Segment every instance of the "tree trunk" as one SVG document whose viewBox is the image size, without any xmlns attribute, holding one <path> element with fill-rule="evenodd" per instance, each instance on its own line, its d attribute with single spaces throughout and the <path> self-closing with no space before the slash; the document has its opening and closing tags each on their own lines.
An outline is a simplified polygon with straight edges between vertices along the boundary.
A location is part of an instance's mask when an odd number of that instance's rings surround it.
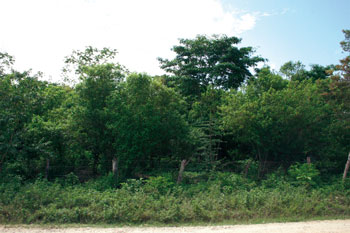
<svg viewBox="0 0 350 233">
<path fill-rule="evenodd" d="M 250 160 L 247 164 L 244 171 L 244 177 L 246 178 L 248 174 L 248 172 L 252 162 L 252 160 Z"/>
<path fill-rule="evenodd" d="M 183 177 L 183 173 L 185 169 L 185 168 L 189 162 L 190 161 L 185 159 L 181 161 L 181 164 L 178 176 L 177 183 L 178 184 L 180 184 L 182 181 Z"/>
<path fill-rule="evenodd" d="M 46 162 L 45 175 L 45 179 L 47 179 L 48 181 L 49 175 L 50 163 L 50 159 L 48 158 L 47 157 Z"/>
<path fill-rule="evenodd" d="M 119 158 L 114 157 L 112 161 L 112 171 L 116 181 L 118 181 L 118 171 L 119 173 L 118 168 Z"/>
<path fill-rule="evenodd" d="M 308 155 L 307 160 L 307 164 L 311 164 L 311 159 Z"/>
<path fill-rule="evenodd" d="M 97 175 L 97 169 L 99 157 L 97 154 L 94 154 L 93 161 L 93 169 L 92 173 L 93 171 L 93 176 L 96 177 Z"/>
<path fill-rule="evenodd" d="M 349 171 L 350 163 L 350 153 L 349 151 L 348 159 L 345 166 L 343 177 L 343 181 L 344 181 L 347 175 L 348 169 Z"/>
</svg>

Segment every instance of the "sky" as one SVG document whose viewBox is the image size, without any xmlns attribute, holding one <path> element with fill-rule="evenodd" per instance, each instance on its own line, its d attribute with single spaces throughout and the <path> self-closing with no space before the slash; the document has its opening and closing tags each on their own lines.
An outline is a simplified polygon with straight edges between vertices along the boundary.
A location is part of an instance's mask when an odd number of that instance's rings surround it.
<svg viewBox="0 0 350 233">
<path fill-rule="evenodd" d="M 7 52 L 16 58 L 15 69 L 24 70 L 32 69 L 34 73 L 39 71 L 43 72 L 46 79 L 53 81 L 61 80 L 61 70 L 63 66 L 64 57 L 70 55 L 73 50 L 83 50 L 87 45 L 99 48 L 107 47 L 117 49 L 116 61 L 127 67 L 132 72 L 145 72 L 152 75 L 160 75 L 164 73 L 159 67 L 157 57 L 168 58 L 174 57 L 171 48 L 178 43 L 178 38 L 193 38 L 199 34 L 203 35 L 222 34 L 242 38 L 241 46 L 253 46 L 256 50 L 256 54 L 268 59 L 267 65 L 277 70 L 287 61 L 300 61 L 306 65 L 317 64 L 323 65 L 337 64 L 339 60 L 345 56 L 340 47 L 339 42 L 344 39 L 342 29 L 350 29 L 350 0 L 187 0 L 29 0 L 0 0 L 0 52 Z"/>
</svg>

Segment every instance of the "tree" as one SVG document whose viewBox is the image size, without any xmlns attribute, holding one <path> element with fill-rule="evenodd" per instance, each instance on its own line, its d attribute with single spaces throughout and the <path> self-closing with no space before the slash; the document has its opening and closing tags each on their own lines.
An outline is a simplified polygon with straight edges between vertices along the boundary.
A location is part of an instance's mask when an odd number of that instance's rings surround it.
<svg viewBox="0 0 350 233">
<path fill-rule="evenodd" d="M 335 66 L 333 65 L 322 66 L 317 64 L 313 64 L 312 66 L 311 64 L 311 68 L 307 73 L 308 79 L 310 79 L 314 82 L 316 82 L 318 80 L 322 80 L 329 79 L 332 75 L 335 69 Z"/>
<path fill-rule="evenodd" d="M 203 36 L 198 36 L 194 39 L 180 39 L 180 45 L 176 45 L 172 49 L 176 54 L 175 58 L 171 60 L 158 58 L 162 68 L 167 72 L 172 74 L 172 76 L 165 78 L 167 85 L 173 87 L 181 93 L 187 101 L 189 108 L 188 120 L 190 125 L 193 151 L 197 162 L 200 161 L 206 168 L 215 166 L 221 144 L 222 131 L 219 126 L 220 119 L 218 111 L 224 91 L 238 88 L 241 84 L 252 76 L 250 69 L 260 62 L 265 60 L 258 56 L 253 56 L 254 51 L 252 47 L 237 47 L 241 40 L 236 37 L 232 37 L 215 35 L 211 37 Z"/>
<path fill-rule="evenodd" d="M 334 65 L 323 66 L 316 64 L 311 65 L 311 69 L 306 71 L 304 63 L 303 65 L 300 61 L 295 62 L 289 61 L 290 62 L 286 62 L 280 69 L 280 72 L 284 75 L 290 80 L 295 81 L 301 81 L 310 79 L 314 82 L 317 80 L 323 80 L 329 78 L 332 74 L 334 69 Z"/>
<path fill-rule="evenodd" d="M 194 159 L 199 166 L 203 166 L 209 170 L 215 168 L 221 146 L 222 140 L 221 140 L 223 132 L 220 128 L 221 117 L 219 113 L 219 108 L 222 103 L 222 96 L 224 96 L 224 91 L 220 89 L 215 89 L 210 86 L 207 89 L 196 102 L 193 103 L 192 108 L 189 113 L 189 123 L 190 123 L 193 136 L 193 140 L 195 143 L 194 152 L 195 150 L 196 155 Z"/>
<path fill-rule="evenodd" d="M 249 91 L 250 95 L 252 95 L 256 98 L 260 98 L 263 94 L 271 89 L 277 90 L 279 91 L 285 89 L 288 85 L 288 80 L 282 79 L 283 78 L 279 75 L 275 73 L 270 70 L 270 67 L 266 66 L 259 70 L 256 76 L 250 79 L 246 88 L 248 88 L 250 92 Z"/>
<path fill-rule="evenodd" d="M 287 81 L 274 74 L 267 75 L 266 70 L 264 73 L 260 73 L 257 79 L 252 81 L 245 87 L 241 90 L 230 94 L 222 108 L 223 114 L 223 124 L 228 133 L 232 134 L 235 140 L 249 148 L 252 158 L 259 160 L 261 172 L 265 170 L 265 162 L 275 162 L 286 167 L 292 163 L 298 161 L 302 161 L 308 156 L 321 159 L 321 155 L 325 153 L 329 140 L 328 131 L 332 118 L 329 107 L 324 101 L 316 84 L 309 81 L 297 82 Z"/>
<path fill-rule="evenodd" d="M 66 65 L 63 71 L 67 74 L 73 71 L 77 75 L 79 75 L 80 82 L 76 86 L 77 99 L 76 108 L 73 117 L 72 125 L 76 130 L 76 142 L 81 144 L 80 153 L 87 153 L 92 155 L 92 168 L 94 176 L 98 173 L 97 169 L 100 162 L 101 158 L 112 160 L 112 149 L 111 142 L 106 125 L 107 121 L 106 115 L 104 111 L 109 97 L 117 87 L 118 83 L 124 79 L 125 75 L 125 69 L 120 64 L 113 61 L 116 51 L 106 48 L 100 50 L 89 46 L 83 51 L 76 50 L 69 56 L 67 56 L 65 61 Z"/>
<path fill-rule="evenodd" d="M 337 66 L 337 70 L 339 70 L 340 71 L 343 78 L 345 80 L 350 83 L 349 79 L 350 81 L 350 30 L 343 30 L 343 31 L 345 38 L 344 40 L 340 42 L 340 44 L 342 48 L 344 53 L 346 53 L 346 54 L 345 58 L 340 60 L 340 62 L 341 64 Z"/>
<path fill-rule="evenodd" d="M 82 82 L 76 86 L 76 90 L 78 97 L 76 110 L 74 114 L 74 120 L 73 124 L 79 132 L 78 136 L 78 140 L 82 145 L 84 149 L 92 154 L 93 163 L 92 166 L 94 175 L 97 175 L 97 168 L 102 157 L 107 157 L 112 160 L 111 138 L 106 126 L 108 120 L 104 110 L 107 106 L 107 101 L 110 96 L 117 87 L 118 83 L 125 77 L 119 67 L 112 64 L 105 64 L 103 65 L 95 65 L 83 68 L 82 71 L 84 77 Z"/>
<path fill-rule="evenodd" d="M 47 159 L 54 159 L 55 164 L 61 164 L 65 160 L 67 149 L 66 131 L 67 119 L 70 113 L 71 103 L 64 106 L 68 99 L 70 99 L 73 92 L 72 88 L 51 83 L 39 80 L 40 74 L 31 75 L 30 71 L 18 72 L 12 68 L 14 61 L 13 57 L 5 53 L 0 53 L 0 155 L 0 170 L 6 168 L 6 173 L 20 175 L 24 178 L 34 178 L 44 171 L 44 167 Z"/>
<path fill-rule="evenodd" d="M 305 65 L 303 64 L 299 61 L 295 62 L 290 61 L 281 66 L 280 71 L 283 74 L 290 80 L 298 80 L 300 81 L 306 79 L 306 74 Z"/>
<path fill-rule="evenodd" d="M 336 119 L 332 125 L 332 134 L 336 141 L 344 148 L 343 154 L 347 154 L 350 149 L 349 140 L 350 142 L 350 75 L 350 30 L 343 30 L 345 38 L 340 44 L 346 57 L 340 60 L 340 64 L 336 66 L 335 73 L 332 77 L 331 83 L 329 81 L 325 87 L 323 95 L 328 103 L 332 106 L 333 113 Z M 344 170 L 344 176 L 347 174 Z"/>
<path fill-rule="evenodd" d="M 6 74 L 0 78 L 0 150 L 1 156 L 0 165 L 1 169 L 6 162 L 9 168 L 14 174 L 23 175 L 27 178 L 37 176 L 40 165 L 38 161 L 45 155 L 48 154 L 50 150 L 47 146 L 49 142 L 48 138 L 41 136 L 37 133 L 32 134 L 36 124 L 34 122 L 53 108 L 58 106 L 55 104 L 46 105 L 50 96 L 44 95 L 50 84 L 44 81 L 39 81 L 37 76 L 32 76 L 27 72 L 20 73 L 12 70 L 10 74 Z M 33 137 L 34 134 L 39 137 Z M 56 103 L 60 101 L 56 100 Z"/>
<path fill-rule="evenodd" d="M 0 76 L 4 75 L 9 72 L 8 71 L 12 69 L 12 65 L 14 64 L 14 60 L 13 56 L 12 56 L 7 53 L 0 52 Z"/>
<path fill-rule="evenodd" d="M 108 64 L 113 64 L 118 70 L 122 71 L 126 71 L 125 67 L 122 66 L 118 63 L 114 61 L 117 51 L 114 49 L 106 48 L 98 49 L 91 46 L 87 46 L 84 51 L 77 50 L 73 50 L 71 55 L 65 57 L 65 62 L 64 60 L 65 65 L 62 70 L 63 75 L 66 81 L 70 83 L 76 84 L 80 80 L 84 79 L 87 74 L 83 71 L 88 67 L 97 65 Z"/>
<path fill-rule="evenodd" d="M 345 36 L 345 40 L 340 42 L 342 48 L 344 53 L 346 54 L 345 58 L 340 60 L 340 64 L 336 66 L 336 70 L 330 82 L 326 83 L 325 89 L 323 95 L 326 99 L 333 109 L 334 115 L 338 117 L 335 125 L 338 125 L 338 131 L 343 132 L 341 137 L 343 142 L 348 145 L 350 128 L 350 71 L 350 30 L 343 30 Z M 350 150 L 350 146 L 347 146 L 349 151 Z"/>
<path fill-rule="evenodd" d="M 175 160 L 187 155 L 186 145 L 188 137 L 188 128 L 183 116 L 184 112 L 184 106 L 182 98 L 173 90 L 165 86 L 155 79 L 145 74 L 132 74 L 127 77 L 126 82 L 120 85 L 109 99 L 106 111 L 109 118 L 108 128 L 111 132 L 111 138 L 113 138 L 113 148 L 119 159 L 120 164 L 119 168 L 121 178 L 134 176 L 138 173 L 150 172 L 161 167 L 166 170 Z"/>
<path fill-rule="evenodd" d="M 254 52 L 253 47 L 243 47 L 239 48 L 235 46 L 240 43 L 241 39 L 235 37 L 221 36 L 215 35 L 211 37 L 203 36 L 198 36 L 194 39 L 179 39 L 180 45 L 176 45 L 172 49 L 176 54 L 175 58 L 171 60 L 158 58 L 162 69 L 174 75 L 174 77 L 172 77 L 183 95 L 193 100 L 198 98 L 200 94 L 205 92 L 208 86 L 211 85 L 215 88 L 227 90 L 231 88 L 237 88 L 246 80 L 252 76 L 249 70 L 250 67 L 254 67 L 259 62 L 264 61 L 264 59 L 258 56 L 251 56 Z"/>
<path fill-rule="evenodd" d="M 69 127 L 72 119 L 73 101 L 75 93 L 71 87 L 54 84 L 48 84 L 42 93 L 44 100 L 40 107 L 45 111 L 41 114 L 33 115 L 31 121 L 26 124 L 26 135 L 30 140 L 31 144 L 36 145 L 39 150 L 38 163 L 42 165 L 46 164 L 46 170 L 45 175 L 47 179 L 55 178 L 63 174 L 66 174 L 73 171 L 76 159 L 72 152 L 72 148 L 70 146 L 72 143 L 73 134 Z M 41 174 L 43 170 L 41 167 Z"/>
</svg>

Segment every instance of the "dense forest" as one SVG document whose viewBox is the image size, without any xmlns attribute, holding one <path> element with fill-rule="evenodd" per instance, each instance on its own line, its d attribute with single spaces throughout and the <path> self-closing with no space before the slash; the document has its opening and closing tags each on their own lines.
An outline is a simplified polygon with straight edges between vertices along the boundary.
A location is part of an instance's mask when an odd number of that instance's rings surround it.
<svg viewBox="0 0 350 233">
<path fill-rule="evenodd" d="M 325 66 L 314 64 L 308 68 L 299 61 L 288 61 L 277 71 L 261 64 L 267 60 L 257 55 L 253 47 L 240 47 L 241 39 L 222 35 L 206 36 L 200 35 L 193 39 L 182 39 L 171 49 L 175 54 L 174 59 L 159 58 L 159 62 L 166 75 L 152 76 L 142 73 L 133 73 L 115 61 L 116 50 L 108 48 L 99 49 L 88 47 L 82 51 L 77 50 L 65 58 L 65 65 L 62 70 L 65 81 L 61 83 L 47 82 L 41 73 L 33 74 L 29 71 L 19 72 L 13 68 L 14 58 L 5 52 L 0 53 L 0 220 L 4 222 L 162 222 L 217 221 L 237 219 L 289 217 L 296 216 L 292 208 L 302 211 L 297 216 L 329 216 L 350 215 L 348 195 L 334 194 L 336 190 L 343 192 L 348 189 L 349 181 L 342 179 L 350 148 L 350 30 L 343 30 L 345 38 L 340 44 L 345 58 L 338 63 Z"/>
</svg>

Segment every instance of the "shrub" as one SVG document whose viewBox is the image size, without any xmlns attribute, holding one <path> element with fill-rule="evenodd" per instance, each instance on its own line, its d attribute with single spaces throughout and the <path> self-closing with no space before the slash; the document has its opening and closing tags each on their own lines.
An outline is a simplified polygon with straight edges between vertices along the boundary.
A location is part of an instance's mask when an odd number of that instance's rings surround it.
<svg viewBox="0 0 350 233">
<path fill-rule="evenodd" d="M 310 186 L 317 186 L 319 183 L 320 179 L 319 175 L 320 173 L 316 167 L 312 164 L 308 164 L 306 163 L 302 164 L 296 163 L 297 164 L 291 166 L 288 171 L 288 173 L 291 179 L 293 184 L 297 185 Z"/>
<path fill-rule="evenodd" d="M 242 222 L 255 220 L 294 219 L 304 220 L 316 217 L 337 217 L 350 216 L 350 198 L 349 183 L 339 181 L 319 186 L 292 185 L 280 175 L 271 175 L 260 185 L 255 182 L 236 174 L 226 173 L 211 173 L 211 179 L 206 182 L 201 182 L 194 184 L 175 185 L 173 181 L 165 176 L 158 176 L 145 180 L 130 179 L 123 183 L 119 189 L 103 188 L 108 186 L 99 186 L 102 190 L 96 190 L 97 184 L 103 184 L 102 180 L 108 180 L 110 175 L 84 185 L 69 185 L 63 186 L 57 183 L 40 180 L 17 187 L 10 183 L 2 183 L 0 191 L 0 223 L 7 223 L 110 223 L 117 224 L 164 223 L 209 222 L 221 222 L 227 220 Z M 264 182 L 279 182 L 276 188 L 267 187 Z M 293 183 L 297 181 L 296 177 Z"/>
<path fill-rule="evenodd" d="M 107 175 L 99 177 L 94 180 L 89 180 L 91 181 L 87 182 L 85 186 L 95 189 L 99 191 L 102 191 L 110 189 L 116 188 L 118 184 L 117 183 L 116 177 L 114 176 L 112 172 L 111 172 L 107 174 Z"/>
<path fill-rule="evenodd" d="M 144 190 L 151 193 L 157 192 L 161 194 L 164 194 L 171 190 L 171 189 L 175 184 L 172 180 L 166 177 L 160 176 L 156 176 L 158 177 L 149 177 L 149 179 L 145 180 L 145 183 Z"/>
<path fill-rule="evenodd" d="M 122 190 L 125 190 L 129 192 L 137 192 L 142 190 L 142 187 L 144 183 L 144 181 L 141 177 L 141 179 L 127 179 L 126 182 L 122 183 L 121 182 L 121 186 Z"/>
<path fill-rule="evenodd" d="M 79 178 L 72 172 L 70 172 L 70 173 L 60 178 L 56 178 L 55 182 L 63 186 L 69 186 L 76 185 L 80 183 Z"/>
</svg>

